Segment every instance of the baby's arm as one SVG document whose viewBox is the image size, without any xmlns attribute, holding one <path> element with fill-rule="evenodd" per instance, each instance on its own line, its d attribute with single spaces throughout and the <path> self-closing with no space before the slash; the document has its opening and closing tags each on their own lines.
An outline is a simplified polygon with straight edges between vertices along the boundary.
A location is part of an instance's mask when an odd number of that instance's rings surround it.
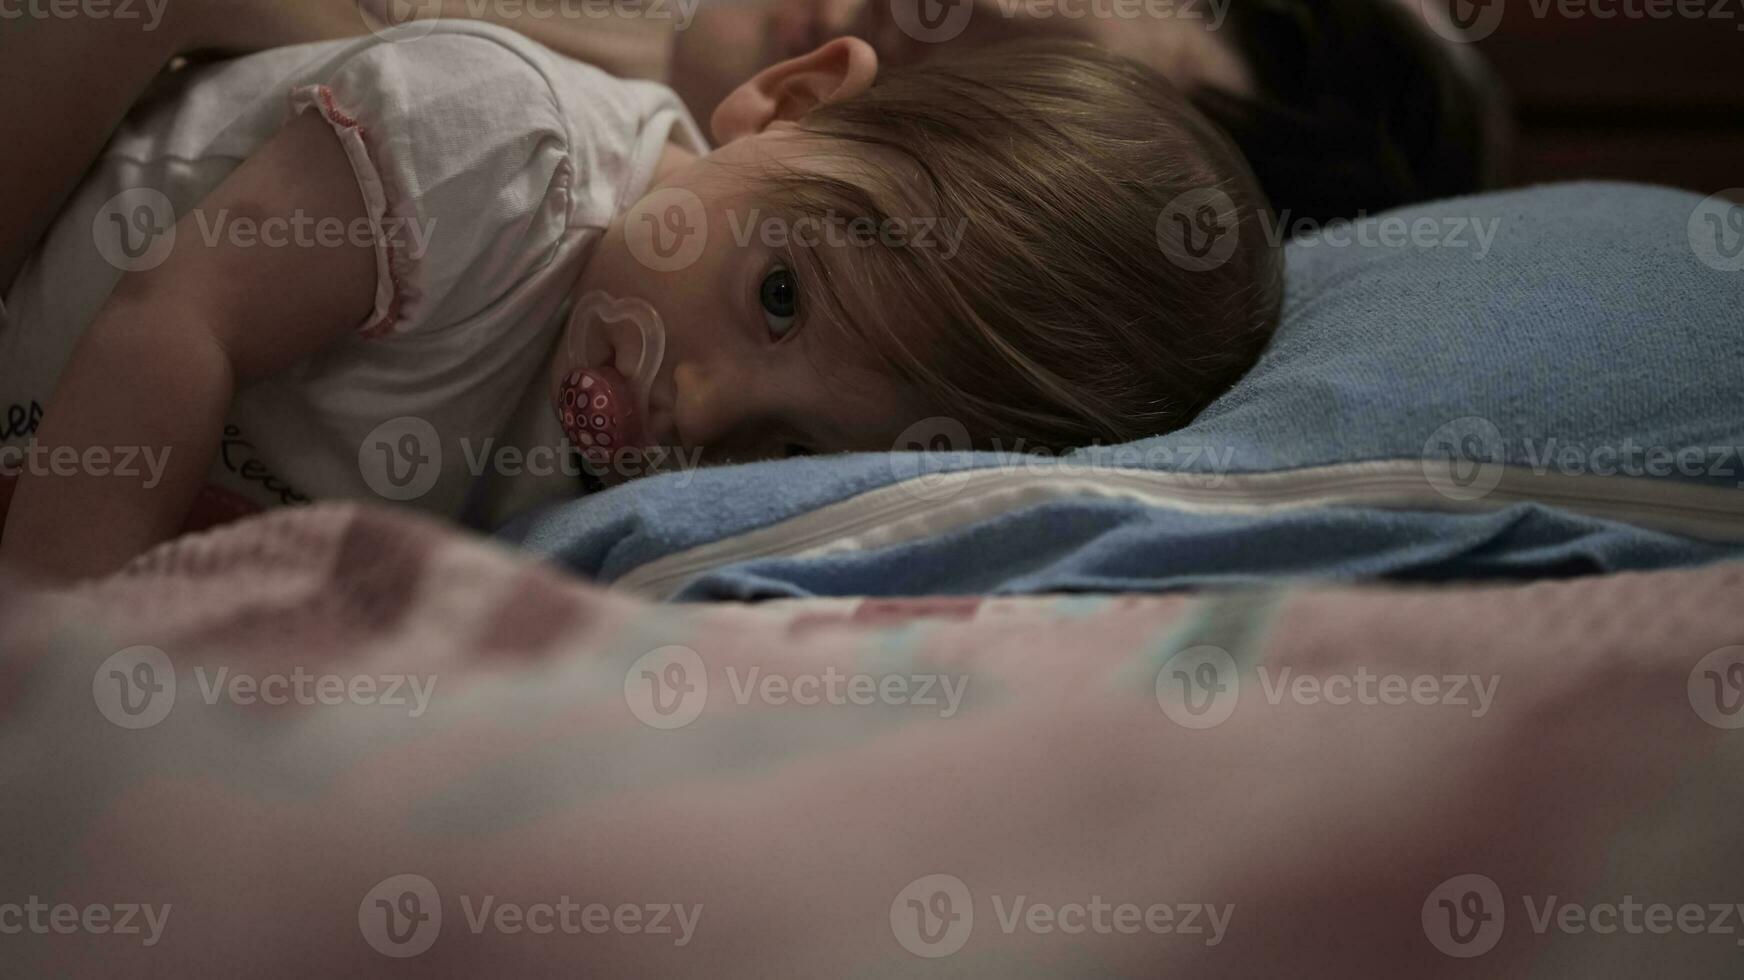
<svg viewBox="0 0 1744 980">
<path fill-rule="evenodd" d="M 343 245 L 237 246 L 226 233 L 209 245 L 194 214 L 179 222 L 174 251 L 164 265 L 125 277 L 80 342 L 47 407 L 37 441 L 41 453 L 84 459 L 86 449 L 148 448 L 169 454 L 161 482 L 148 489 L 142 479 L 111 476 L 27 474 L 20 479 L 0 544 L 0 559 L 50 576 L 81 577 L 108 573 L 178 531 L 216 455 L 224 420 L 236 389 L 287 367 L 361 325 L 373 307 L 377 274 L 375 250 L 347 233 Z M 295 118 L 199 205 L 206 224 L 227 232 L 239 222 L 258 224 L 270 218 L 339 219 L 350 230 L 367 212 L 345 151 L 323 119 L 311 112 Z"/>
</svg>

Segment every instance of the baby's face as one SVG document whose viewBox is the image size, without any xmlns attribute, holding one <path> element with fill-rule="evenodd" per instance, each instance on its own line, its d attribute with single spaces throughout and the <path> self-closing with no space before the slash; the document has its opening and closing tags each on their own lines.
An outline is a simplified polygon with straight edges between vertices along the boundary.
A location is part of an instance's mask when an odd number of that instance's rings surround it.
<svg viewBox="0 0 1744 980">
<path fill-rule="evenodd" d="M 583 312 L 570 322 L 551 369 L 553 401 L 572 442 L 607 470 L 606 484 L 623 483 L 642 464 L 617 456 L 625 448 L 665 447 L 679 460 L 716 464 L 848 451 L 890 450 L 903 430 L 928 414 L 917 395 L 890 376 L 850 327 L 833 321 L 816 297 L 803 296 L 782 248 L 788 229 L 760 197 L 757 175 L 781 169 L 821 170 L 832 165 L 796 127 L 781 122 L 755 135 L 736 139 L 703 158 L 671 146 L 649 193 L 614 222 L 591 255 L 577 290 Z M 664 354 L 644 351 L 649 321 L 657 319 L 664 337 Z M 851 264 L 857 244 L 821 244 L 845 253 L 822 257 L 826 263 Z M 659 360 L 658 370 L 644 368 L 645 396 L 635 380 L 646 352 Z M 853 297 L 839 297 L 850 308 L 859 308 Z"/>
</svg>

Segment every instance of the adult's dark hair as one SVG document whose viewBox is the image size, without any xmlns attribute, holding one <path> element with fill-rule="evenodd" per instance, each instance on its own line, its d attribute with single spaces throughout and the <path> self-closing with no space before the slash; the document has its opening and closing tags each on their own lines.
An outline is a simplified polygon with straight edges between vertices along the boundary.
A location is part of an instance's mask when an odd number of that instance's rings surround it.
<svg viewBox="0 0 1744 980">
<path fill-rule="evenodd" d="M 1249 97 L 1209 87 L 1188 93 L 1194 104 L 1230 133 L 1249 161 L 1276 212 L 1320 222 L 1478 190 L 1495 182 L 1508 131 L 1502 93 L 1473 50 L 1444 40 L 1429 28 L 1414 4 L 1394 0 L 1233 0 L 1224 30 L 1250 69 L 1258 92 Z"/>
</svg>

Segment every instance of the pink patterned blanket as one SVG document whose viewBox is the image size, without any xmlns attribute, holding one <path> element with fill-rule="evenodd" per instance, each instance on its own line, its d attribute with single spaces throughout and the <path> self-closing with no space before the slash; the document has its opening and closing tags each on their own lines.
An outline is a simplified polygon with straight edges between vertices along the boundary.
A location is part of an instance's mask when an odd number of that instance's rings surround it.
<svg viewBox="0 0 1744 980">
<path fill-rule="evenodd" d="M 0 584 L 0 971 L 8 975 L 971 976 L 1299 977 L 1738 976 L 1744 955 L 1744 566 L 1501 588 L 1302 588 L 1196 595 L 670 607 L 601 591 L 497 547 L 391 511 L 331 506 L 271 514 L 163 547 L 110 581 L 54 594 Z"/>
</svg>

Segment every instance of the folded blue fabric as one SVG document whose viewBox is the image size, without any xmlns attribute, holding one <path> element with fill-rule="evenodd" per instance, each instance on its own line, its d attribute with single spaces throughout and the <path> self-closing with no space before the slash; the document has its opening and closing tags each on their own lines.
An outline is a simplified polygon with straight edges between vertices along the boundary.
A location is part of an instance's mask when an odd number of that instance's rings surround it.
<svg viewBox="0 0 1744 980">
<path fill-rule="evenodd" d="M 604 582 L 660 582 L 657 593 L 688 598 L 1139 590 L 1252 582 L 1283 577 L 1432 579 L 1540 576 L 1668 567 L 1744 555 L 1744 535 L 1689 531 L 1744 520 L 1744 271 L 1734 271 L 1699 238 L 1727 206 L 1676 191 L 1618 184 L 1569 184 L 1439 202 L 1320 230 L 1288 245 L 1286 311 L 1277 337 L 1254 371 L 1184 430 L 1126 446 L 1089 448 L 1050 464 L 997 453 L 899 453 L 806 459 L 661 476 L 519 519 L 502 536 Z M 1706 487 L 1701 520 L 1672 531 L 1580 504 L 1613 497 L 1622 489 Z M 1186 501 L 1098 491 L 1097 466 L 1205 476 L 1205 487 Z M 1421 505 L 1421 488 L 1388 500 L 1324 494 L 1325 486 L 1353 487 L 1351 464 L 1376 465 L 1390 488 L 1420 469 L 1449 506 Z M 952 495 L 947 473 L 992 470 L 1047 479 L 1052 464 L 1078 487 L 1038 493 L 1021 479 L 969 499 Z M 1268 504 L 1221 511 L 1219 500 L 1244 498 L 1235 484 L 1265 474 L 1302 475 L 1261 495 Z M 866 495 L 884 501 L 877 527 L 853 508 Z M 833 529 L 816 515 L 837 514 L 857 526 Z M 954 512 L 928 532 L 929 508 Z M 1547 493 L 1534 495 L 1522 477 L 1543 477 Z M 893 511 L 896 486 L 915 487 Z"/>
</svg>

